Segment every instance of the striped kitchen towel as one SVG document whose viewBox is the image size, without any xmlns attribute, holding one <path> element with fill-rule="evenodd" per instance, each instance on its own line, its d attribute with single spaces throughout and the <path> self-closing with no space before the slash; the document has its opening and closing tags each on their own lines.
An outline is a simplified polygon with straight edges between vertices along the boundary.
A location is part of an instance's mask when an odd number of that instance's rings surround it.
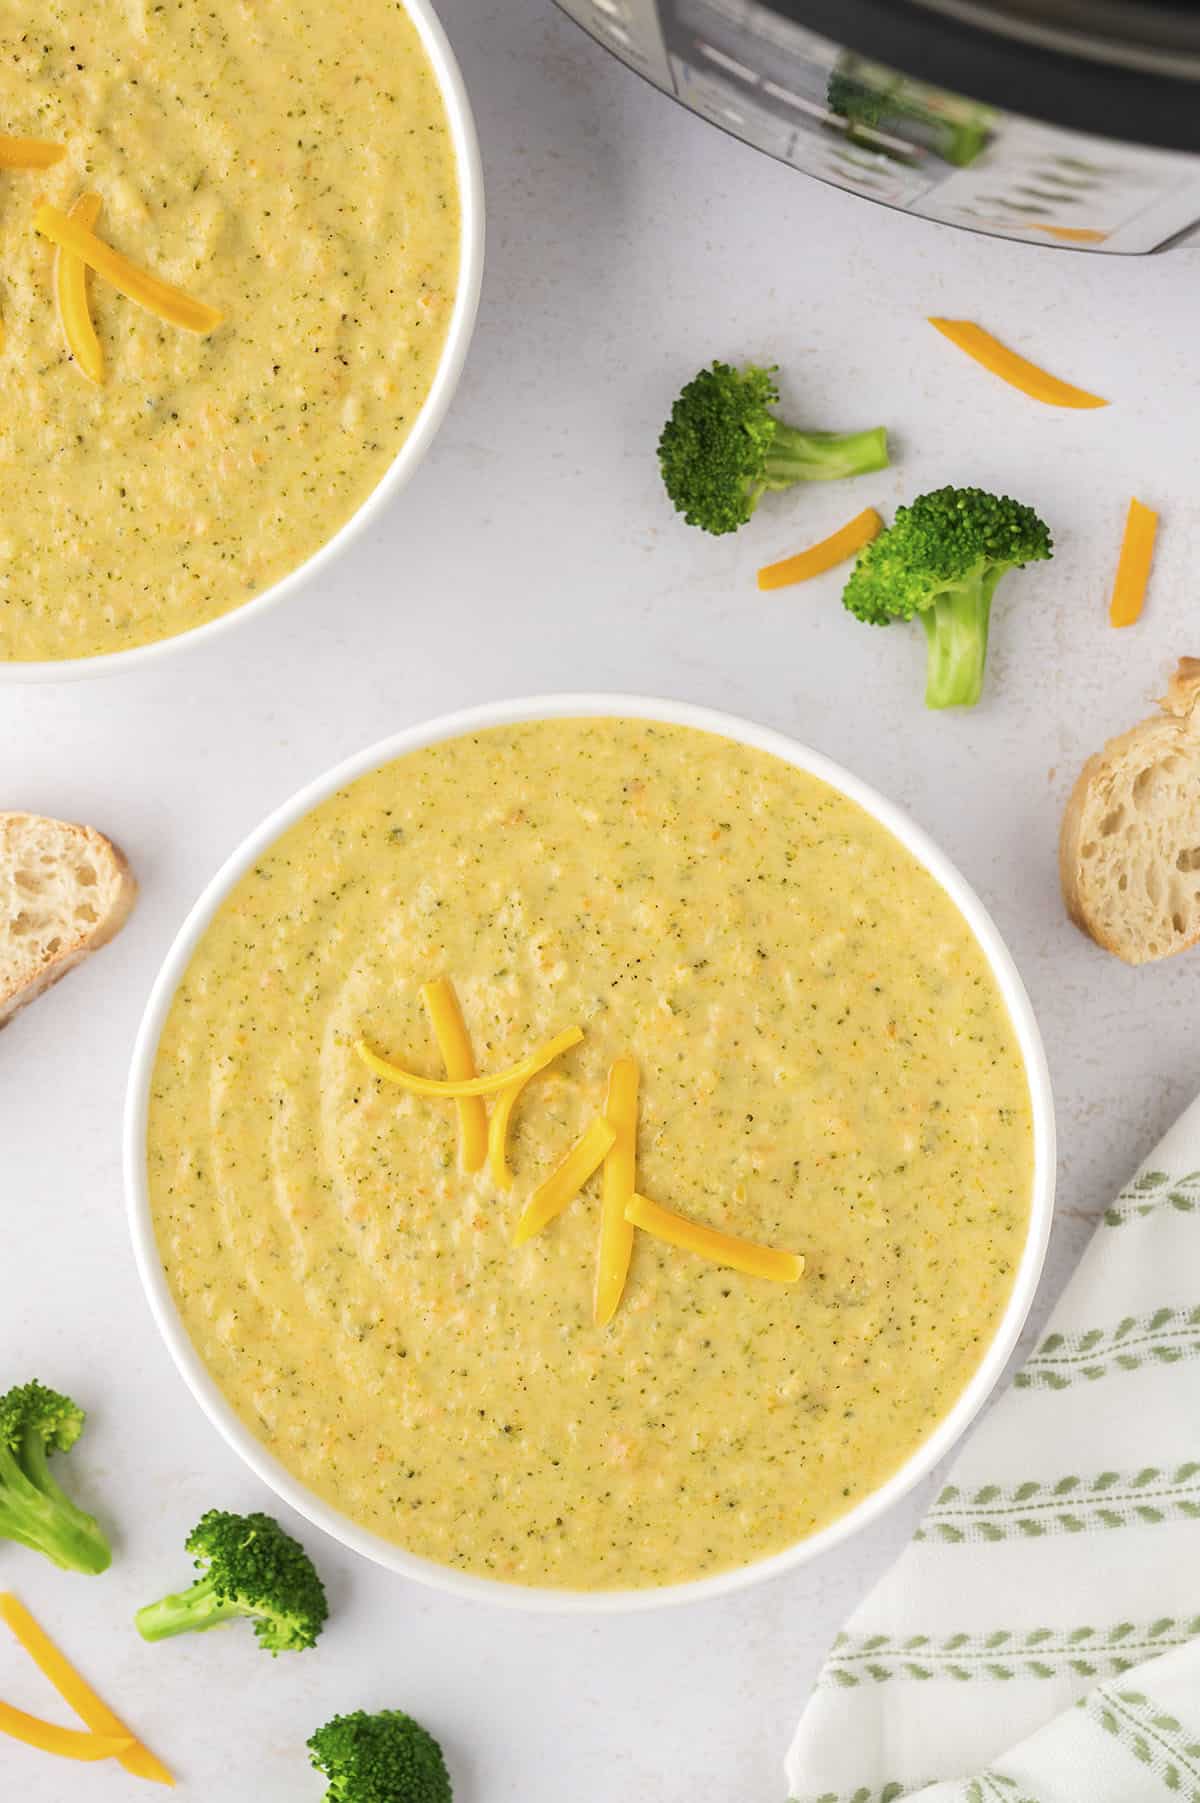
<svg viewBox="0 0 1200 1803">
<path fill-rule="evenodd" d="M 850 1620 L 829 1655 L 788 1754 L 789 1797 L 800 1803 L 1114 1803 L 1200 1803 L 1200 1100 L 1189 1109 L 1105 1215 L 1040 1344 L 962 1452 L 906 1552 Z"/>
</svg>

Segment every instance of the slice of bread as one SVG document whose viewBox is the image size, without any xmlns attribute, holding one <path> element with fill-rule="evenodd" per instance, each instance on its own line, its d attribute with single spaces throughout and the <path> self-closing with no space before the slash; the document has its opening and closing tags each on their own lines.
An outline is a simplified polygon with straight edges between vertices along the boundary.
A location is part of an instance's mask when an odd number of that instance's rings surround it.
<svg viewBox="0 0 1200 1803">
<path fill-rule="evenodd" d="M 1060 878 L 1070 917 L 1103 948 L 1135 965 L 1188 949 L 1200 939 L 1200 659 L 1182 658 L 1159 705 L 1161 711 L 1114 739 L 1084 765 L 1066 808 L 1060 839 Z"/>
<path fill-rule="evenodd" d="M 138 889 L 123 853 L 105 837 L 93 829 L 26 813 L 0 811 L 0 1026 L 118 932 L 133 906 Z"/>
</svg>

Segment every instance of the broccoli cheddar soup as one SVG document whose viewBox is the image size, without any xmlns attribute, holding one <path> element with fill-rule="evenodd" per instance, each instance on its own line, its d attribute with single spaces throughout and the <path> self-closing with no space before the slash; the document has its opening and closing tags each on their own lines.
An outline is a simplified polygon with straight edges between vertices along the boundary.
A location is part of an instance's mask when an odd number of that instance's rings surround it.
<svg viewBox="0 0 1200 1803">
<path fill-rule="evenodd" d="M 382 478 L 416 421 L 441 359 L 458 277 L 460 222 L 455 153 L 440 91 L 415 26 L 398 0 L 205 0 L 205 5 L 128 0 L 0 0 L 2 130 L 36 140 L 31 167 L 15 135 L 0 162 L 0 307 L 5 404 L 0 419 L 5 501 L 0 529 L 0 659 L 24 661 L 114 653 L 186 631 L 236 608 L 302 564 L 348 520 Z M 104 269 L 80 278 L 73 305 L 61 293 L 62 256 L 43 221 L 71 215 L 129 263 L 184 290 L 191 308 L 120 288 Z"/>
<path fill-rule="evenodd" d="M 825 783 L 762 752 L 689 728 L 605 718 L 531 722 L 432 744 L 329 796 L 258 858 L 211 918 L 171 1005 L 153 1071 L 147 1153 L 152 1215 L 170 1290 L 198 1355 L 240 1419 L 298 1481 L 366 1529 L 434 1561 L 513 1583 L 599 1590 L 686 1581 L 773 1554 L 832 1521 L 894 1473 L 953 1405 L 999 1325 L 1027 1234 L 1032 1178 L 1031 1102 L 1016 1036 L 981 948 L 942 888 L 885 828 Z"/>
</svg>

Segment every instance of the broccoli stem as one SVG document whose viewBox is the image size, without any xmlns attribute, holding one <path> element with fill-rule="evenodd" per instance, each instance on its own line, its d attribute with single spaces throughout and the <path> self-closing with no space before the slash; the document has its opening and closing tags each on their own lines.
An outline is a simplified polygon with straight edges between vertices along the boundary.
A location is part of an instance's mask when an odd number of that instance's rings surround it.
<svg viewBox="0 0 1200 1803">
<path fill-rule="evenodd" d="M 34 1428 L 28 1428 L 23 1436 L 20 1463 L 7 1446 L 0 1445 L 0 1524 L 7 1536 L 46 1556 L 62 1568 L 97 1576 L 111 1564 L 111 1550 L 97 1522 L 73 1503 L 50 1474 L 43 1436 Z"/>
<path fill-rule="evenodd" d="M 921 615 L 928 643 L 926 706 L 933 709 L 975 705 L 981 697 L 987 653 L 991 603 L 995 588 L 1006 566 L 984 568 L 968 581 L 946 590 Z"/>
<path fill-rule="evenodd" d="M 799 430 L 779 423 L 771 441 L 764 468 L 764 487 L 774 490 L 784 489 L 801 480 L 839 479 L 882 469 L 888 466 L 887 434 L 883 427 L 851 434 Z"/>
<path fill-rule="evenodd" d="M 138 1611 L 134 1619 L 138 1631 L 145 1640 L 154 1642 L 188 1631 L 202 1631 L 219 1626 L 236 1617 L 244 1616 L 245 1612 L 237 1603 L 218 1598 L 212 1579 L 205 1576 L 183 1592 L 168 1595 Z"/>
<path fill-rule="evenodd" d="M 969 167 L 979 156 L 989 143 L 989 133 L 985 122 L 964 122 L 952 124 L 940 152 L 944 160 L 957 167 Z"/>
</svg>

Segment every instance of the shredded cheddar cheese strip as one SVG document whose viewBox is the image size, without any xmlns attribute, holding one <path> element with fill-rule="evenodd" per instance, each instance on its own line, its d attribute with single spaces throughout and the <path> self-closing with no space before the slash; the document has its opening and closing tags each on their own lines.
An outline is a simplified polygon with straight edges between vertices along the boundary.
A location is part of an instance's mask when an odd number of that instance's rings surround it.
<svg viewBox="0 0 1200 1803">
<path fill-rule="evenodd" d="M 1030 221 L 1021 221 L 1021 229 L 1043 232 L 1067 243 L 1077 243 L 1098 244 L 1106 241 L 1110 233 L 1094 228 L 1065 226 L 1048 222 Z"/>
<path fill-rule="evenodd" d="M 507 1160 L 507 1143 L 513 1109 L 534 1073 L 530 1073 L 501 1091 L 493 1107 L 488 1125 L 488 1163 L 493 1180 L 500 1189 L 511 1188 L 514 1178 Z"/>
<path fill-rule="evenodd" d="M 60 161 L 66 154 L 64 146 L 42 140 L 0 134 L 0 168 L 20 168 L 43 169 L 51 166 Z"/>
<path fill-rule="evenodd" d="M 99 386 L 104 380 L 103 354 L 93 324 L 88 303 L 86 265 L 78 256 L 60 246 L 56 252 L 54 278 L 55 293 L 60 324 L 70 352 L 84 375 Z M 89 231 L 95 224 L 101 208 L 100 196 L 87 192 L 75 201 L 68 216 Z"/>
<path fill-rule="evenodd" d="M 1158 514 L 1137 499 L 1131 498 L 1110 603 L 1110 624 L 1117 629 L 1130 626 L 1140 618 L 1144 605 L 1158 526 Z"/>
<path fill-rule="evenodd" d="M 133 1744 L 131 1736 L 112 1737 L 62 1727 L 38 1718 L 0 1700 L 0 1732 L 42 1751 L 64 1757 L 84 1761 L 95 1761 L 109 1758 L 129 1749 Z"/>
<path fill-rule="evenodd" d="M 626 1219 L 634 1225 L 672 1245 L 747 1274 L 785 1283 L 795 1282 L 804 1272 L 804 1260 L 800 1255 L 767 1247 L 691 1221 L 636 1193 L 626 1207 Z"/>
<path fill-rule="evenodd" d="M 564 1160 L 535 1190 L 518 1221 L 513 1236 L 513 1243 L 518 1246 L 539 1231 L 571 1202 L 602 1163 L 616 1141 L 616 1132 L 603 1116 L 598 1116 L 571 1149 Z"/>
<path fill-rule="evenodd" d="M 138 267 L 89 230 L 60 210 L 44 202 L 37 206 L 34 216 L 35 229 L 60 247 L 74 254 L 128 298 L 170 323 L 199 334 L 209 334 L 222 323 L 223 315 L 216 309 L 193 298 L 172 284 Z"/>
<path fill-rule="evenodd" d="M 429 1015 L 435 1038 L 442 1056 L 448 1078 L 458 1080 L 474 1078 L 477 1074 L 473 1050 L 453 984 L 445 977 L 421 987 L 420 995 Z M 465 1172 L 476 1172 L 484 1164 L 488 1148 L 487 1110 L 483 1102 L 478 1096 L 460 1096 L 456 1101 L 459 1126 L 459 1142 L 462 1165 Z"/>
<path fill-rule="evenodd" d="M 361 1039 L 355 1042 L 354 1052 L 372 1073 L 415 1094 L 428 1097 L 450 1097 L 494 1095 L 533 1076 L 583 1039 L 583 1031 L 576 1027 L 564 1031 L 507 1069 L 496 1074 L 455 1081 L 430 1079 L 408 1071 L 380 1057 Z"/>
<path fill-rule="evenodd" d="M 928 323 L 979 364 L 1025 394 L 1048 405 L 1077 409 L 1092 409 L 1107 406 L 1107 401 L 1089 392 L 1061 381 L 1013 351 L 975 323 L 930 316 Z"/>
<path fill-rule="evenodd" d="M 94 1733 L 109 1737 L 128 1740 L 132 1743 L 115 1757 L 132 1776 L 172 1786 L 175 1781 L 171 1773 L 151 1751 L 133 1737 L 123 1722 L 96 1694 L 45 1633 L 35 1619 L 12 1593 L 0 1593 L 0 1617 L 8 1626 L 23 1648 L 66 1702 Z"/>
<path fill-rule="evenodd" d="M 807 580 L 826 572 L 852 557 L 883 530 L 883 521 L 875 509 L 867 508 L 833 534 L 794 556 L 760 568 L 757 574 L 757 585 L 760 590 L 772 590 Z"/>
<path fill-rule="evenodd" d="M 604 1115 L 616 1137 L 604 1161 L 601 1222 L 594 1306 L 595 1325 L 604 1326 L 611 1320 L 621 1300 L 632 1253 L 634 1230 L 624 1213 L 635 1192 L 638 1082 L 640 1077 L 635 1059 L 622 1055 L 610 1068 Z"/>
</svg>

